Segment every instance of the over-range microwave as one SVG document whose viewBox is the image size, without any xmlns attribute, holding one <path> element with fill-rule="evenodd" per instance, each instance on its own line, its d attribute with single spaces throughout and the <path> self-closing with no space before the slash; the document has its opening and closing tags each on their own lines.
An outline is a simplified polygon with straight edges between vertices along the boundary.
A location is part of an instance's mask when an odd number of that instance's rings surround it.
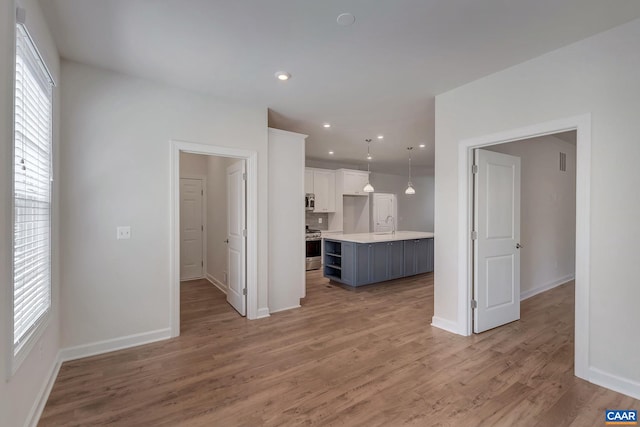
<svg viewBox="0 0 640 427">
<path fill-rule="evenodd" d="M 305 210 L 308 211 L 313 211 L 315 208 L 315 195 L 312 193 L 306 193 L 305 196 Z"/>
</svg>

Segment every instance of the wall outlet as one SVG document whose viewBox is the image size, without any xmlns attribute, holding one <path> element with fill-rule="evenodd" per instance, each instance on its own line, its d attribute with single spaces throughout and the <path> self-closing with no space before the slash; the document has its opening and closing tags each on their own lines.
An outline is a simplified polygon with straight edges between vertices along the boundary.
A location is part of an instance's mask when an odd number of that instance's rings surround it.
<svg viewBox="0 0 640 427">
<path fill-rule="evenodd" d="M 323 218 L 321 217 L 318 218 L 318 223 L 321 224 L 322 224 L 323 220 Z"/>
<path fill-rule="evenodd" d="M 129 226 L 118 226 L 117 229 L 117 240 L 123 240 L 130 239 L 131 235 L 131 227 Z"/>
</svg>

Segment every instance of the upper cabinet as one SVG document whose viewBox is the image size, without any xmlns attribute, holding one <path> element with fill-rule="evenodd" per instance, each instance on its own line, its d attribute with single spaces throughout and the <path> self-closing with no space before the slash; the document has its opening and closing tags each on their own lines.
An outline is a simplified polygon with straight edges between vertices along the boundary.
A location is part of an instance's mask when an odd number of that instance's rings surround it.
<svg viewBox="0 0 640 427">
<path fill-rule="evenodd" d="M 337 171 L 339 175 L 338 182 L 342 186 L 338 185 L 338 192 L 344 195 L 367 196 L 370 194 L 363 191 L 368 181 L 368 172 L 364 171 L 342 169 Z"/>
<path fill-rule="evenodd" d="M 306 168 L 305 171 L 305 193 L 314 193 L 314 175 L 313 170 Z"/>
<path fill-rule="evenodd" d="M 314 213 L 331 213 L 336 211 L 336 197 L 335 172 L 331 170 L 313 169 L 307 168 L 305 171 L 305 192 L 315 194 L 315 206 Z"/>
<path fill-rule="evenodd" d="M 314 212 L 335 212 L 335 173 L 332 171 L 321 171 L 315 170 L 313 173 L 315 201 L 315 208 Z"/>
</svg>

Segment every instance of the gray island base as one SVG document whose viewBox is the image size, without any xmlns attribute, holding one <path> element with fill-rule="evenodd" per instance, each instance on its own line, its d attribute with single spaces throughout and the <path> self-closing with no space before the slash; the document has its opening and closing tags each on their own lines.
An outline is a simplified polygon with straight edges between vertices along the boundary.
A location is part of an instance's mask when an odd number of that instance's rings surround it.
<svg viewBox="0 0 640 427">
<path fill-rule="evenodd" d="M 323 272 L 325 278 L 353 287 L 367 285 L 433 271 L 434 260 L 434 233 L 399 231 L 395 233 L 369 233 L 334 235 L 329 238 L 324 238 L 324 247 Z"/>
</svg>

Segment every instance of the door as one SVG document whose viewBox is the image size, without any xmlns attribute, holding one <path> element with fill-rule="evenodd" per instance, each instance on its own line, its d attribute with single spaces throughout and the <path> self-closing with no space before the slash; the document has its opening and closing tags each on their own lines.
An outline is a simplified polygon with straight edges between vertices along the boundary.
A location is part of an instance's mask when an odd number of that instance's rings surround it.
<svg viewBox="0 0 640 427">
<path fill-rule="evenodd" d="M 203 278 L 203 184 L 201 179 L 190 179 L 180 178 L 180 239 L 180 280 L 186 280 Z"/>
<path fill-rule="evenodd" d="M 389 277 L 388 268 L 389 247 L 387 242 L 377 242 L 379 243 L 374 243 L 371 249 L 371 255 L 369 259 L 370 273 L 371 281 L 374 282 L 386 281 Z"/>
<path fill-rule="evenodd" d="M 403 241 L 399 241 L 395 242 L 388 242 L 388 263 L 388 271 L 389 279 L 393 279 L 403 277 L 404 273 L 404 258 Z"/>
<path fill-rule="evenodd" d="M 305 182 L 304 186 L 305 190 L 305 193 L 314 193 L 314 174 L 313 170 L 305 169 Z"/>
<path fill-rule="evenodd" d="M 335 212 L 335 174 L 331 172 L 314 171 L 313 176 L 313 192 L 315 195 L 315 208 L 314 212 Z"/>
<path fill-rule="evenodd" d="M 414 240 L 407 240 L 403 241 L 404 257 L 404 275 L 406 276 L 418 274 L 417 273 L 416 253 L 417 243 L 420 241 L 416 239 Z"/>
<path fill-rule="evenodd" d="M 352 195 L 368 195 L 368 193 L 364 192 L 364 188 L 368 181 L 368 172 L 346 171 L 343 174 L 343 194 Z"/>
<path fill-rule="evenodd" d="M 227 228 L 228 232 L 227 243 L 228 281 L 227 300 L 242 316 L 246 316 L 246 210 L 245 161 L 243 160 L 235 163 L 227 168 Z"/>
<path fill-rule="evenodd" d="M 520 313 L 520 177 L 520 158 L 485 150 L 475 149 L 475 164 L 478 170 L 474 175 L 474 229 L 477 233 L 474 243 L 474 296 L 477 306 L 474 311 L 474 332 L 478 333 L 520 319 Z"/>
<path fill-rule="evenodd" d="M 367 284 L 372 282 L 371 265 L 371 260 L 373 249 L 373 244 L 358 244 L 356 245 L 355 278 L 356 286 Z"/>
<path fill-rule="evenodd" d="M 396 229 L 395 224 L 396 226 L 397 217 L 396 198 L 394 194 L 378 193 L 374 193 L 373 198 L 373 210 L 374 232 L 390 232 Z"/>
</svg>

